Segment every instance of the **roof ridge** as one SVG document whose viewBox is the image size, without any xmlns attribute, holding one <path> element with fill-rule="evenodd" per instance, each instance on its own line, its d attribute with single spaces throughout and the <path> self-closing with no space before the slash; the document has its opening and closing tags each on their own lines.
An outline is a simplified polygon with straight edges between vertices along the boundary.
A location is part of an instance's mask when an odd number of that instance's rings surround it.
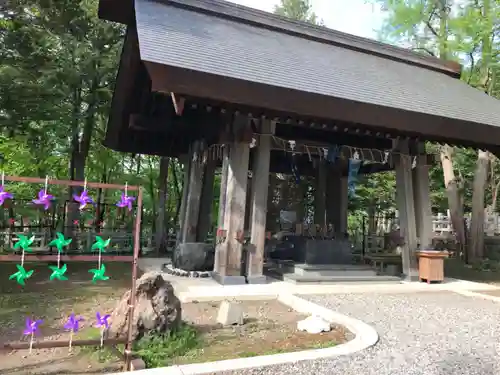
<svg viewBox="0 0 500 375">
<path fill-rule="evenodd" d="M 295 20 L 282 16 L 222 0 L 152 0 L 161 3 L 208 14 L 265 28 L 324 43 L 331 44 L 369 54 L 398 61 L 447 74 L 459 78 L 462 66 L 456 62 L 441 60 L 435 57 L 422 55 L 406 49 L 367 38 L 361 37 L 336 30 Z"/>
</svg>

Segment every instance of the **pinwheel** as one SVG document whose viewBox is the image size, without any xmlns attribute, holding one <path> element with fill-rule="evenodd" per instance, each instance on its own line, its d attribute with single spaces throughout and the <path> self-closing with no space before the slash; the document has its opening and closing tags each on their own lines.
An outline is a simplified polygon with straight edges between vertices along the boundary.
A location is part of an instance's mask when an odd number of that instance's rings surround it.
<svg viewBox="0 0 500 375">
<path fill-rule="evenodd" d="M 100 312 L 96 312 L 96 323 L 95 327 L 100 328 L 108 329 L 109 327 L 109 325 L 108 320 L 110 316 L 109 314 L 103 315 L 101 316 Z"/>
<path fill-rule="evenodd" d="M 78 195 L 74 194 L 73 197 L 74 200 L 79 203 L 79 209 L 82 210 L 86 207 L 87 204 L 94 204 L 94 202 L 91 197 L 88 196 L 88 192 L 85 188 L 80 195 Z"/>
<path fill-rule="evenodd" d="M 35 236 L 28 237 L 24 235 L 18 235 L 18 242 L 17 240 L 13 247 L 15 251 L 16 249 L 17 251 L 20 247 L 24 253 L 26 251 L 31 252 L 32 250 L 30 247 L 34 241 L 35 240 Z"/>
<path fill-rule="evenodd" d="M 25 251 L 31 252 L 32 250 L 30 247 L 34 241 L 35 237 L 33 236 L 29 238 L 24 235 L 18 235 L 18 239 L 14 246 L 14 250 L 22 249 L 21 260 L 21 264 L 16 266 L 18 270 L 15 274 L 10 275 L 9 280 L 15 279 L 19 285 L 25 286 L 25 280 L 31 277 L 34 271 L 26 271 L 24 267 Z"/>
<path fill-rule="evenodd" d="M 99 280 L 100 280 L 104 281 L 109 279 L 109 277 L 105 275 L 106 269 L 105 265 L 103 264 L 97 269 L 93 269 L 89 270 L 89 273 L 93 273 L 93 275 L 92 282 L 95 283 Z"/>
<path fill-rule="evenodd" d="M 98 236 L 96 236 L 96 240 L 93 245 L 92 244 L 91 250 L 95 250 L 97 249 L 101 252 L 105 252 L 105 248 L 107 248 L 110 244 L 111 239 L 104 240 L 102 237 Z"/>
<path fill-rule="evenodd" d="M 31 201 L 36 205 L 40 205 L 43 206 L 45 211 L 49 209 L 51 201 L 54 197 L 54 196 L 47 193 L 47 189 L 41 189 L 38 194 L 38 198 L 37 198 Z"/>
<path fill-rule="evenodd" d="M 99 280 L 105 281 L 109 279 L 109 277 L 105 275 L 106 268 L 104 264 L 101 264 L 102 256 L 102 252 L 105 252 L 105 248 L 109 246 L 111 239 L 104 240 L 101 236 L 96 236 L 96 242 L 92 245 L 91 250 L 99 249 L 98 260 L 98 268 L 89 270 L 89 272 L 94 274 L 92 280 L 94 283 Z"/>
<path fill-rule="evenodd" d="M 65 276 L 63 275 L 66 273 L 67 269 L 67 265 L 65 263 L 61 268 L 58 264 L 58 266 L 49 266 L 49 267 L 52 271 L 52 272 L 49 278 L 51 281 L 55 279 L 62 281 L 65 281 L 69 279 Z"/>
<path fill-rule="evenodd" d="M 69 347 L 69 351 L 71 351 L 72 347 L 72 342 L 74 333 L 78 332 L 79 328 L 79 323 L 84 320 L 82 317 L 76 317 L 74 313 L 73 313 L 69 316 L 68 320 L 64 326 L 64 330 L 65 329 L 70 331 Z"/>
<path fill-rule="evenodd" d="M 128 196 L 126 192 L 124 193 L 122 193 L 121 196 L 120 201 L 115 205 L 118 207 L 122 208 L 127 207 L 129 211 L 132 211 L 132 205 L 136 198 L 131 196 Z"/>
<path fill-rule="evenodd" d="M 7 199 L 12 199 L 14 195 L 6 191 L 3 184 L 0 187 L 0 206 L 2 206 Z"/>
<path fill-rule="evenodd" d="M 34 339 L 34 336 L 37 332 L 39 327 L 43 322 L 43 320 L 38 320 L 32 321 L 31 318 L 26 318 L 25 325 L 25 329 L 23 332 L 24 335 L 30 335 L 30 340 L 29 353 L 31 353 Z"/>
<path fill-rule="evenodd" d="M 72 239 L 66 239 L 62 233 L 58 232 L 56 234 L 57 238 L 51 241 L 48 245 L 56 247 L 58 251 L 57 266 L 48 266 L 53 271 L 49 279 L 52 280 L 57 279 L 62 281 L 69 280 L 64 275 L 67 270 L 67 266 L 65 263 L 61 268 L 61 253 L 65 247 L 69 245 L 72 241 Z"/>
<path fill-rule="evenodd" d="M 105 330 L 109 328 L 108 318 L 109 320 L 110 315 L 108 314 L 101 316 L 100 312 L 96 312 L 96 322 L 95 327 L 100 328 L 101 330 L 101 347 L 102 349 L 104 338 L 104 334 Z"/>
<path fill-rule="evenodd" d="M 29 278 L 33 275 L 34 271 L 33 270 L 27 271 L 25 269 L 23 265 L 16 265 L 16 266 L 18 270 L 16 273 L 10 275 L 9 280 L 16 279 L 17 283 L 23 286 L 25 286 L 25 280 Z"/>
<path fill-rule="evenodd" d="M 59 253 L 63 251 L 64 247 L 68 246 L 72 241 L 72 239 L 65 239 L 64 235 L 62 233 L 58 232 L 56 234 L 57 238 L 52 240 L 53 241 L 49 242 L 48 246 L 55 246 L 57 249 Z"/>
</svg>

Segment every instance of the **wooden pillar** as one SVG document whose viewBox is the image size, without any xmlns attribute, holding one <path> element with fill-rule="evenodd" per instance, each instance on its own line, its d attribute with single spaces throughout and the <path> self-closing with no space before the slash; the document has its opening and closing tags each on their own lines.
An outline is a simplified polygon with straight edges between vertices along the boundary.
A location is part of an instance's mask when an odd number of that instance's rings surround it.
<svg viewBox="0 0 500 375">
<path fill-rule="evenodd" d="M 270 156 L 271 148 L 271 135 L 260 135 L 258 146 L 253 163 L 253 171 L 251 195 L 251 211 L 250 222 L 251 234 L 247 265 L 247 280 L 249 284 L 266 283 L 266 278 L 263 274 L 264 250 L 266 235 L 266 223 L 269 183 Z M 261 134 L 270 134 L 274 133 L 274 124 L 267 120 L 262 120 Z"/>
<path fill-rule="evenodd" d="M 397 204 L 399 214 L 400 228 L 400 235 L 403 237 L 404 243 L 402 250 L 402 262 L 404 278 L 408 281 L 418 281 L 418 271 L 416 254 L 417 246 L 417 241 L 415 215 L 412 170 L 412 162 L 411 157 L 407 155 L 408 151 L 408 143 L 400 141 L 396 150 L 404 155 L 396 155 L 395 167 L 396 175 L 396 182 Z"/>
<path fill-rule="evenodd" d="M 327 224 L 332 224 L 334 233 L 338 234 L 342 232 L 341 229 L 342 226 L 341 221 L 342 211 L 341 213 L 342 205 L 342 195 L 341 197 L 342 191 L 341 183 L 342 185 L 342 180 L 340 165 L 337 163 L 330 168 L 328 168 L 327 177 L 326 204 L 326 218 Z"/>
<path fill-rule="evenodd" d="M 179 230 L 177 234 L 177 238 L 176 241 L 178 245 L 182 240 L 182 235 L 185 224 L 186 210 L 186 205 L 188 192 L 189 182 L 189 172 L 190 164 L 189 154 L 184 154 L 179 157 L 179 163 L 183 165 L 183 178 L 182 193 L 180 209 L 179 216 Z"/>
<path fill-rule="evenodd" d="M 427 155 L 419 155 L 417 159 L 416 167 L 412 171 L 413 187 L 415 210 L 416 228 L 416 232 L 420 249 L 424 250 L 428 249 L 432 244 L 432 211 L 430 197 L 429 164 L 427 166 Z"/>
<path fill-rule="evenodd" d="M 227 193 L 227 185 L 229 165 L 229 145 L 225 144 L 223 150 L 223 155 L 221 173 L 220 191 L 217 224 L 217 232 L 220 230 L 224 230 L 224 224 Z M 227 261 L 227 247 L 222 245 L 224 244 L 217 238 L 215 258 L 214 261 L 214 274 L 221 274 L 225 275 L 225 268 Z"/>
<path fill-rule="evenodd" d="M 339 211 L 339 233 L 346 234 L 348 233 L 348 204 L 349 200 L 348 193 L 348 179 L 349 178 L 345 177 L 340 178 Z"/>
<path fill-rule="evenodd" d="M 314 224 L 320 225 L 323 229 L 326 221 L 326 203 L 325 199 L 326 187 L 326 182 L 327 168 L 325 160 L 319 160 L 318 163 L 316 182 L 315 196 L 314 201 Z"/>
<path fill-rule="evenodd" d="M 232 143 L 230 147 L 225 213 L 224 218 L 224 228 L 226 235 L 224 242 L 218 246 L 219 250 L 218 270 L 214 271 L 214 277 L 220 284 L 242 284 L 246 283 L 245 278 L 242 274 L 241 265 L 241 258 L 243 247 L 241 239 L 244 229 L 245 207 L 245 202 L 248 177 L 249 147 L 248 143 Z M 223 256 L 227 253 L 227 257 Z"/>
<path fill-rule="evenodd" d="M 253 178 L 249 177 L 247 183 L 247 189 L 245 201 L 246 202 L 245 213 L 245 221 L 244 219 L 245 227 L 245 233 L 249 233 L 251 229 L 251 215 L 252 193 L 251 195 L 252 189 L 252 184 Z"/>
<path fill-rule="evenodd" d="M 203 183 L 201 195 L 201 200 L 198 224 L 197 238 L 197 242 L 206 242 L 209 231 L 212 229 L 212 209 L 214 197 L 214 178 L 217 160 L 208 160 L 204 170 Z"/>
<path fill-rule="evenodd" d="M 190 153 L 189 183 L 188 186 L 186 206 L 184 222 L 182 233 L 182 243 L 191 242 L 196 242 L 197 227 L 198 223 L 200 208 L 201 197 L 203 178 L 204 166 L 201 160 L 201 154 L 198 142 L 194 142 L 191 148 Z"/>
</svg>

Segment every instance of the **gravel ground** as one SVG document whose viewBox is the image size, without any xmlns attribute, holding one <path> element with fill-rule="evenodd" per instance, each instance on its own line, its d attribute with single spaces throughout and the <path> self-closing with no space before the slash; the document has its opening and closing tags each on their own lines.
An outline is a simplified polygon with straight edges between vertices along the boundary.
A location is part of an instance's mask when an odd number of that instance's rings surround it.
<svg viewBox="0 0 500 375">
<path fill-rule="evenodd" d="M 304 296 L 309 300 L 345 314 L 359 319 L 375 327 L 380 336 L 380 341 L 376 346 L 353 355 L 323 360 L 307 361 L 292 364 L 272 366 L 264 368 L 223 373 L 223 375 L 278 375 L 282 374 L 305 375 L 473 375 L 500 375 L 500 321 L 499 317 L 500 305 L 492 301 L 469 297 L 449 292 L 445 293 L 432 293 L 400 294 L 395 295 L 381 294 L 334 295 L 326 296 Z"/>
</svg>

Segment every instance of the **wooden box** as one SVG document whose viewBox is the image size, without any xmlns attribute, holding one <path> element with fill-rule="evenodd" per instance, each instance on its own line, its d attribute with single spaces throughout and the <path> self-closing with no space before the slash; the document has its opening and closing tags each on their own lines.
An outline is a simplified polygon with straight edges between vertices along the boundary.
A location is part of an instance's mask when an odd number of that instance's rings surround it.
<svg viewBox="0 0 500 375">
<path fill-rule="evenodd" d="M 448 252 L 444 251 L 418 251 L 416 254 L 419 260 L 419 279 L 428 283 L 435 282 L 442 282 L 444 279 L 444 259 L 448 256 Z"/>
</svg>

